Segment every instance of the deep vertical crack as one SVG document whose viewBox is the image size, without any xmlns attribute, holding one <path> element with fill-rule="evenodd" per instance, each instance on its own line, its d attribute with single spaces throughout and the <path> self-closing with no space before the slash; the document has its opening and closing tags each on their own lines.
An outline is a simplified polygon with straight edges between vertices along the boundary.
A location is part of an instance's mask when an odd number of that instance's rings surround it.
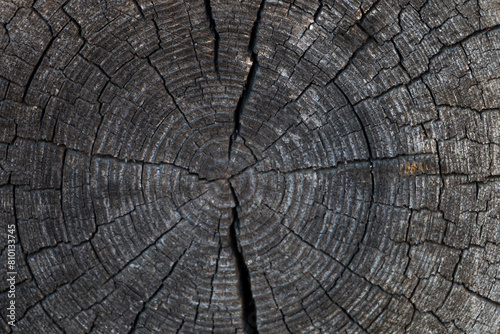
<svg viewBox="0 0 500 334">
<path fill-rule="evenodd" d="M 251 280 L 249 271 L 244 259 L 236 232 L 237 227 L 239 230 L 240 224 L 237 210 L 240 205 L 233 186 L 229 182 L 229 184 L 235 205 L 232 209 L 233 220 L 229 228 L 228 235 L 231 249 L 236 265 L 236 272 L 238 277 L 239 289 L 242 311 L 243 330 L 245 334 L 258 334 L 256 306 L 251 287 Z"/>
<path fill-rule="evenodd" d="M 256 58 L 255 49 L 256 39 L 257 33 L 261 23 L 261 18 L 263 9 L 265 4 L 265 0 L 262 0 L 259 7 L 257 14 L 256 19 L 254 22 L 251 33 L 250 38 L 248 50 L 252 55 L 252 57 L 255 56 Z"/>
<path fill-rule="evenodd" d="M 319 0 L 319 5 L 314 15 L 314 22 L 317 23 L 318 19 L 321 14 L 323 10 L 324 4 L 323 0 Z"/>
<path fill-rule="evenodd" d="M 141 6 L 140 5 L 137 0 L 133 0 L 133 2 L 137 8 L 139 13 L 142 18 L 142 19 L 146 19 L 146 18 L 143 11 Z"/>
<path fill-rule="evenodd" d="M 229 152 L 228 154 L 230 159 L 230 157 L 233 143 L 238 137 L 240 133 L 241 125 L 240 119 L 244 108 L 249 98 L 249 96 L 253 88 L 256 73 L 258 65 L 258 62 L 255 56 L 247 78 L 245 86 L 241 95 L 234 113 L 234 128 L 233 132 L 230 137 Z"/>
<path fill-rule="evenodd" d="M 211 4 L 210 0 L 204 0 L 205 10 L 206 15 L 207 19 L 209 22 L 209 27 L 212 34 L 214 38 L 214 70 L 216 75 L 219 82 L 221 82 L 220 76 L 218 59 L 219 51 L 219 46 L 220 38 L 216 28 L 216 24 L 214 19 L 213 17 Z"/>
<path fill-rule="evenodd" d="M 229 159 L 230 159 L 233 142 L 235 141 L 240 134 L 241 125 L 240 118 L 241 120 L 241 115 L 245 107 L 254 86 L 255 78 L 259 65 L 256 52 L 255 51 L 255 47 L 258 29 L 261 23 L 261 15 L 265 4 L 265 0 L 262 0 L 258 10 L 256 19 L 254 22 L 250 36 L 248 50 L 252 64 L 249 71 L 244 87 L 237 104 L 234 114 L 234 129 L 230 137 L 230 141 L 229 145 L 228 154 Z"/>
</svg>

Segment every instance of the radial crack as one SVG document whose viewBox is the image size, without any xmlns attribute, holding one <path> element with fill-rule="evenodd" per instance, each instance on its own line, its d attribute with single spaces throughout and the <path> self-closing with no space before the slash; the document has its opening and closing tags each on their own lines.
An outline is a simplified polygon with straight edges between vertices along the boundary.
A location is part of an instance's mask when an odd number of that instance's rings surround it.
<svg viewBox="0 0 500 334">
<path fill-rule="evenodd" d="M 241 115 L 249 98 L 249 96 L 253 88 L 256 71 L 258 66 L 258 62 L 255 55 L 255 59 L 253 59 L 253 53 L 252 55 L 253 62 L 249 72 L 245 86 L 241 95 L 234 113 L 234 128 L 233 132 L 230 137 L 229 152 L 229 159 L 231 153 L 233 142 L 236 140 L 240 133 L 241 123 L 240 121 Z"/>
<path fill-rule="evenodd" d="M 219 70 L 218 56 L 219 54 L 219 46 L 220 38 L 216 28 L 216 24 L 212 14 L 212 9 L 210 0 L 204 0 L 205 10 L 207 18 L 209 22 L 209 27 L 211 32 L 214 37 L 214 67 L 215 73 L 219 82 L 221 82 Z"/>
<path fill-rule="evenodd" d="M 365 224 L 364 223 L 362 235 L 357 244 L 357 247 L 354 253 L 345 266 L 344 271 L 349 267 L 352 262 L 361 250 L 361 244 L 366 236 L 368 231 L 368 226 L 370 219 L 370 215 L 373 210 L 373 208 L 375 201 L 375 177 L 373 167 L 374 169 L 374 162 L 375 154 L 370 142 L 369 137 L 364 124 L 355 107 L 351 102 L 343 90 L 335 83 L 334 84 L 338 90 L 342 95 L 352 110 L 352 114 L 359 124 L 366 144 L 367 152 L 368 156 L 368 160 L 370 164 L 370 169 L 371 191 L 369 208 Z"/>
<path fill-rule="evenodd" d="M 323 10 L 324 5 L 323 0 L 319 0 L 319 6 L 316 11 L 314 15 L 314 22 L 317 23 L 318 19 L 321 14 Z"/>
<path fill-rule="evenodd" d="M 235 205 L 232 209 L 233 220 L 229 228 L 228 235 L 231 249 L 236 265 L 236 272 L 238 277 L 240 300 L 241 300 L 243 329 L 245 334 L 258 334 L 256 306 L 251 287 L 251 280 L 249 271 L 244 259 L 236 232 L 236 228 L 239 228 L 239 219 L 237 210 L 240 205 L 233 187 L 229 182 L 229 184 Z"/>
<path fill-rule="evenodd" d="M 22 100 L 23 103 L 27 103 L 26 98 L 28 94 L 29 89 L 31 86 L 32 82 L 34 79 L 36 74 L 41 66 L 43 60 L 44 60 L 54 41 L 58 38 L 59 34 L 55 35 L 57 36 L 53 36 L 43 51 L 38 60 L 36 64 L 31 72 L 23 91 Z M 43 113 L 40 118 L 40 123 L 42 123 Z M 62 32 L 65 29 L 61 29 Z"/>
<path fill-rule="evenodd" d="M 159 70 L 152 62 L 150 58 L 148 56 L 147 60 L 149 64 L 152 68 L 158 75 L 163 83 L 165 90 L 171 99 L 175 106 L 181 114 L 189 127 L 192 128 L 191 124 L 190 123 L 185 114 L 180 107 L 177 102 L 176 99 L 169 89 L 167 85 L 167 83 L 164 77 Z"/>
<path fill-rule="evenodd" d="M 140 5 L 137 0 L 133 0 L 133 2 L 137 8 L 140 15 L 144 20 L 145 18 L 145 16 L 141 6 Z"/>
<path fill-rule="evenodd" d="M 250 95 L 253 90 L 255 79 L 256 73 L 258 69 L 259 65 L 257 57 L 257 53 L 255 51 L 255 47 L 258 29 L 261 23 L 261 14 L 265 4 L 265 0 L 262 0 L 258 10 L 256 19 L 252 28 L 248 48 L 248 52 L 250 53 L 250 57 L 252 64 L 249 71 L 248 75 L 246 79 L 245 85 L 241 94 L 234 113 L 234 129 L 230 137 L 230 141 L 229 145 L 228 154 L 229 159 L 230 159 L 233 142 L 235 141 L 240 134 L 241 124 L 240 119 L 243 111 L 245 107 Z"/>
<path fill-rule="evenodd" d="M 132 333 L 136 332 L 137 328 L 138 322 L 142 314 L 144 314 L 149 303 L 154 300 L 163 289 L 167 280 L 171 275 L 175 269 L 178 263 L 186 253 L 193 243 L 192 239 L 190 244 L 177 259 L 171 266 L 169 271 L 166 276 L 162 280 L 160 285 L 151 295 L 147 300 L 143 302 L 141 309 L 137 313 L 135 317 L 132 325 L 128 333 Z"/>
</svg>

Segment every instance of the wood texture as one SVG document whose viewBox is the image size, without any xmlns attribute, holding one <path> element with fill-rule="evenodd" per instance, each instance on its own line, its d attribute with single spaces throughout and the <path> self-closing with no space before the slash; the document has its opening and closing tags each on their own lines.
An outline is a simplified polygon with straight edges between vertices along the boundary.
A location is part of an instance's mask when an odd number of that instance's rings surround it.
<svg viewBox="0 0 500 334">
<path fill-rule="evenodd" d="M 17 225 L 17 326 L 8 327 L 6 315 L 8 283 L 0 279 L 0 332 L 14 333 L 500 333 L 500 3 L 496 0 L 266 0 L 258 1 L 188 0 L 0 0 L 0 277 L 7 277 L 7 224 Z"/>
</svg>

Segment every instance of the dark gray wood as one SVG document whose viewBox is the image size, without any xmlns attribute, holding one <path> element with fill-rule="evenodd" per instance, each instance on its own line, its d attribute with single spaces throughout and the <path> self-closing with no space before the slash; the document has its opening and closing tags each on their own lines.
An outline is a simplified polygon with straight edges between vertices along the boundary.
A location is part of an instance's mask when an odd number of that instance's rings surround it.
<svg viewBox="0 0 500 334">
<path fill-rule="evenodd" d="M 297 0 L 293 1 L 147 0 L 0 0 L 0 301 L 0 332 L 14 333 L 500 333 L 500 3 L 496 0 Z M 7 225 L 16 226 L 16 326 L 8 326 Z"/>
</svg>

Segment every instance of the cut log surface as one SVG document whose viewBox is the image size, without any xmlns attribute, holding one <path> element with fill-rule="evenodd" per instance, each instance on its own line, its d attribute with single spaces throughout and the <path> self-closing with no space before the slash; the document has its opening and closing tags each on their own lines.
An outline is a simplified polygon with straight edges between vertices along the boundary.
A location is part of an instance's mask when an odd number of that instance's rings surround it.
<svg viewBox="0 0 500 334">
<path fill-rule="evenodd" d="M 496 0 L 244 0 L 0 0 L 0 332 L 11 333 L 411 333 L 500 333 L 500 2 Z M 16 326 L 8 325 L 8 227 L 14 223 L 16 243 Z"/>
</svg>

